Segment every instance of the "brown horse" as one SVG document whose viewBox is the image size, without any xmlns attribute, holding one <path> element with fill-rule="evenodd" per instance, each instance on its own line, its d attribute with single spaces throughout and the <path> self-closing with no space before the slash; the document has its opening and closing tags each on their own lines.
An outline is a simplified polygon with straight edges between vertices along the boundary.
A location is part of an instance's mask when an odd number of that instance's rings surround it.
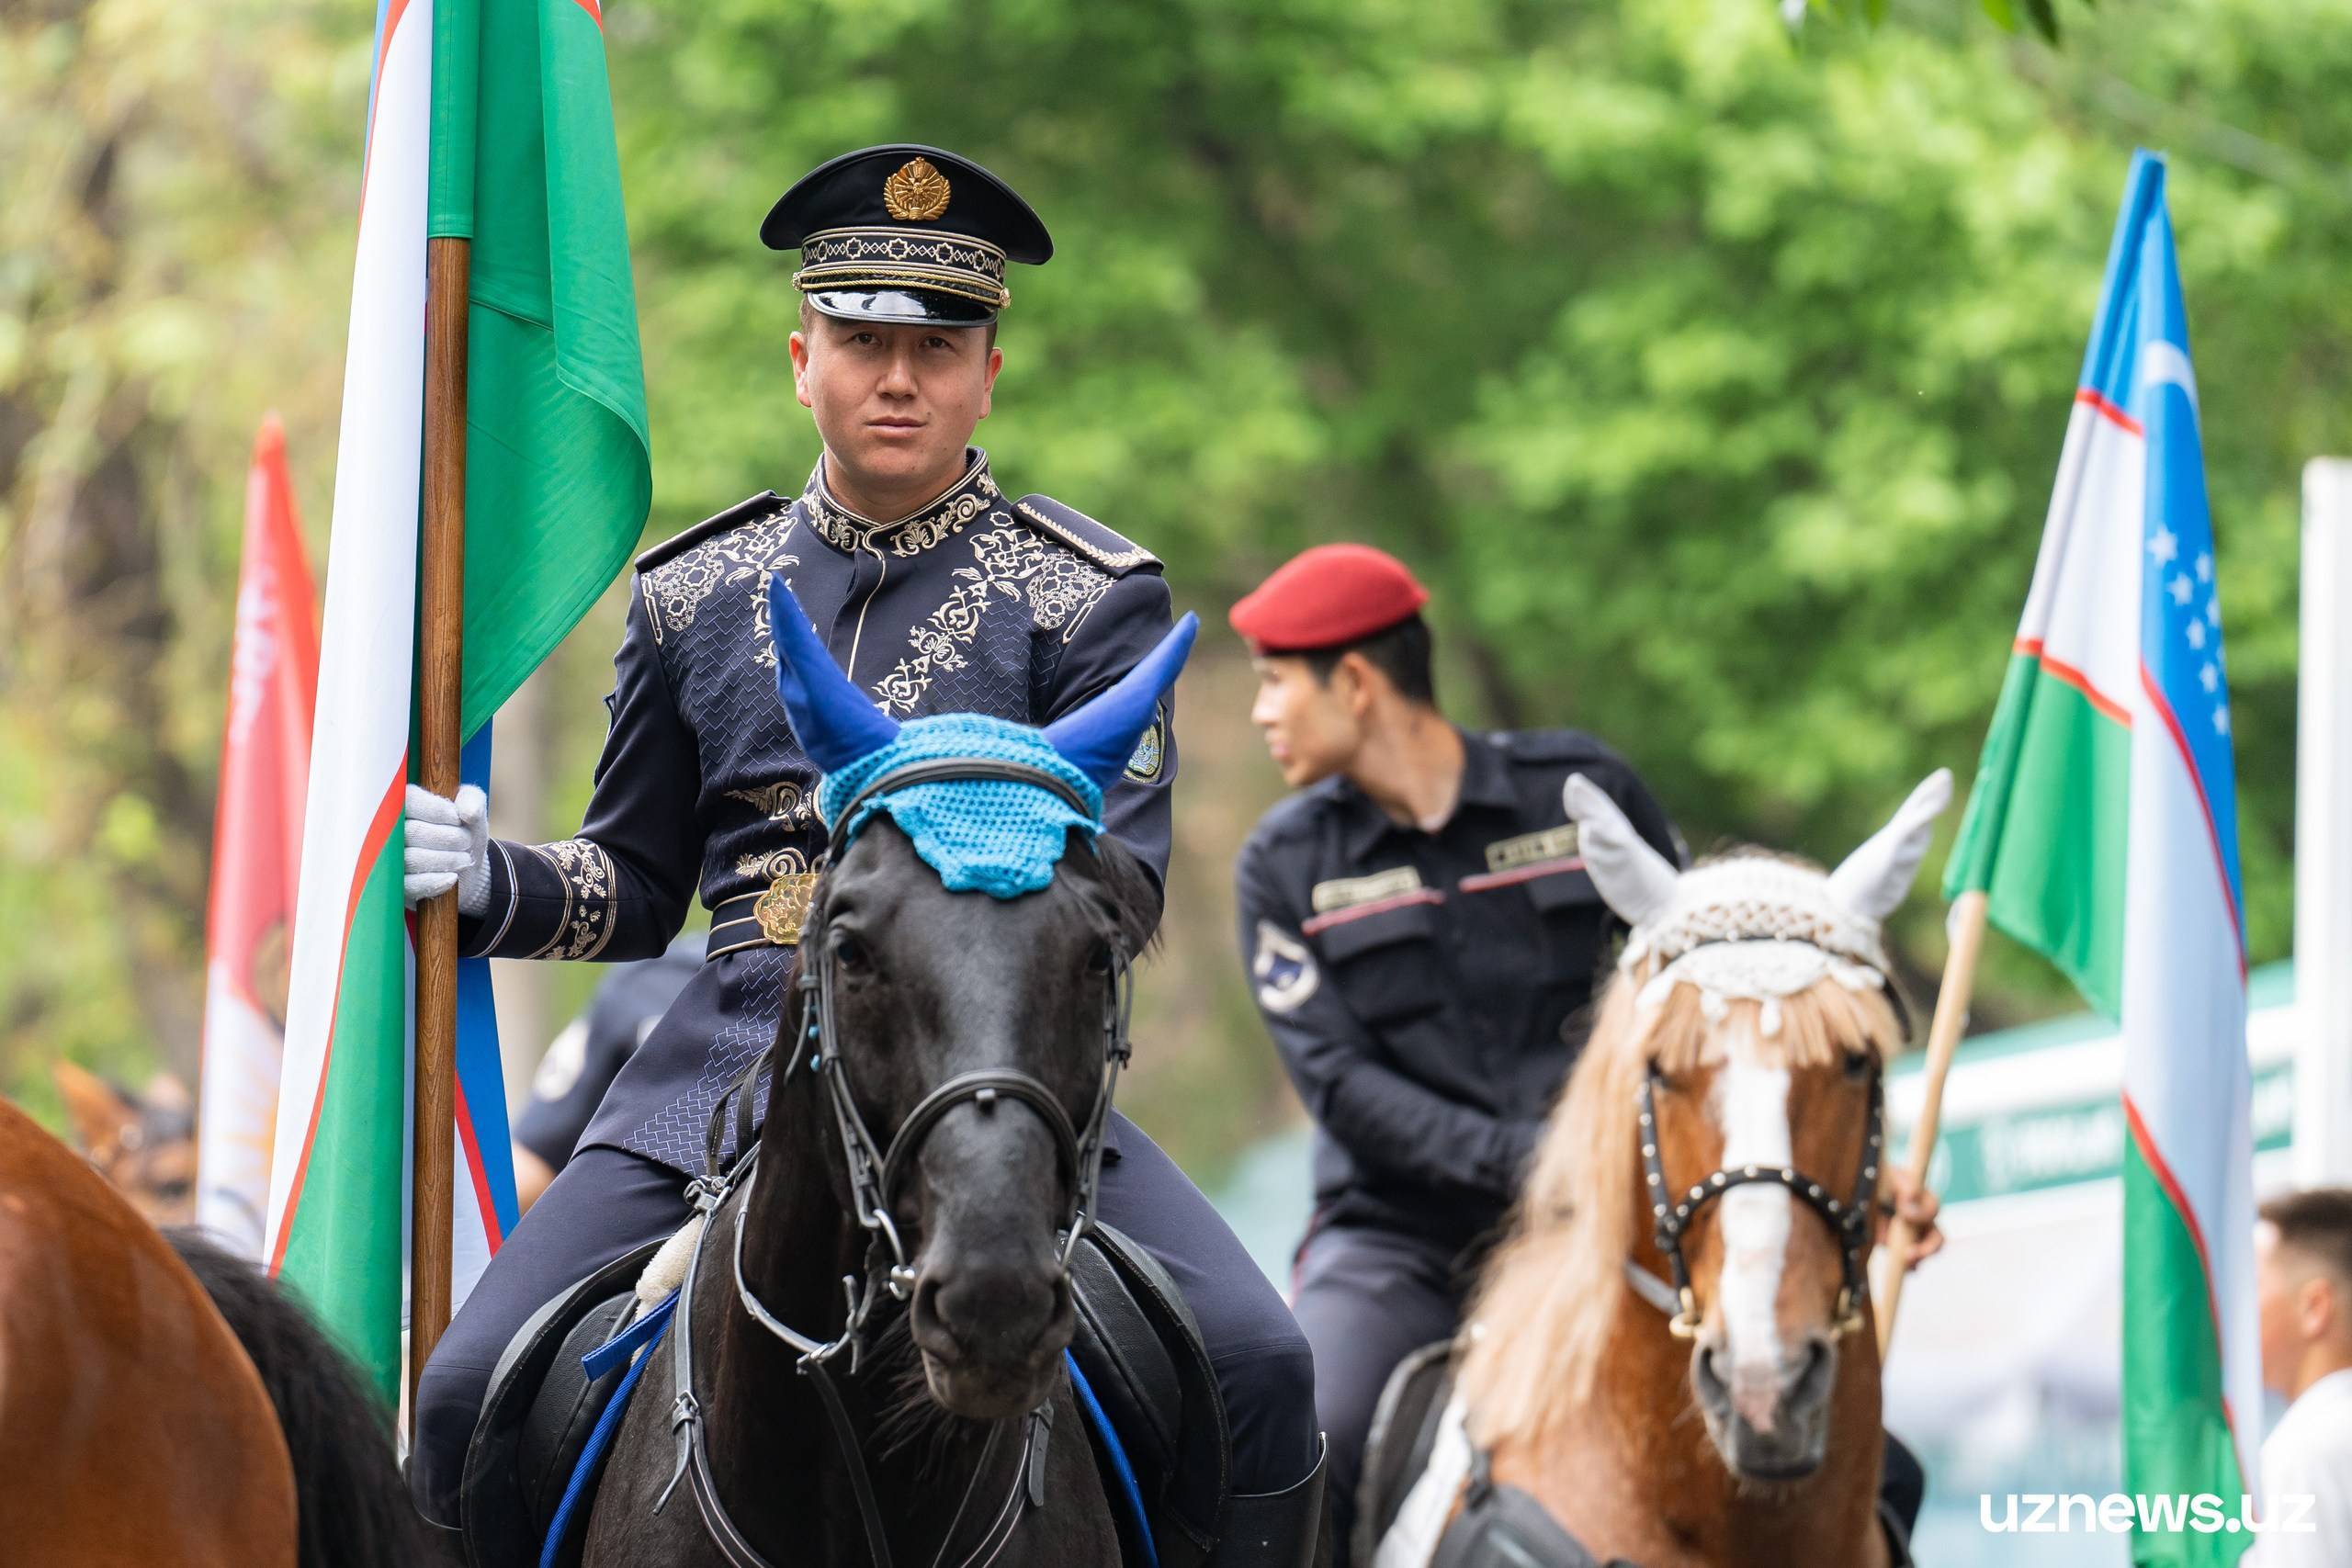
<svg viewBox="0 0 2352 1568">
<path fill-rule="evenodd" d="M 84 1160 L 13 1107 L 0 1100 L 0 1520 L 5 1561 L 56 1568 L 364 1568 L 420 1562 L 422 1548 L 397 1475 L 389 1427 L 356 1376 L 299 1310 L 254 1268 L 190 1235 L 166 1240 Z"/>
<path fill-rule="evenodd" d="M 1883 1134 L 1882 1067 L 1905 1033 L 1885 982 L 1878 924 L 1903 898 L 1951 786 L 1940 773 L 1918 789 L 1894 820 L 1832 874 L 1779 857 L 1743 853 L 1681 874 L 1644 844 L 1601 792 L 1571 779 L 1567 800 L 1595 885 L 1634 931 L 1521 1200 L 1511 1236 L 1489 1264 L 1473 1307 L 1452 1411 L 1455 1476 L 1435 1464 L 1422 1484 L 1453 1492 L 1419 1499 L 1425 1517 L 1444 1517 L 1481 1453 L 1493 1483 L 1528 1493 L 1594 1557 L 1660 1568 L 1877 1568 L 1891 1557 L 1876 1508 L 1883 1447 L 1879 1375 L 1865 1277 Z M 1410 1560 L 1400 1530 L 1383 1544 L 1379 1564 Z"/>
</svg>

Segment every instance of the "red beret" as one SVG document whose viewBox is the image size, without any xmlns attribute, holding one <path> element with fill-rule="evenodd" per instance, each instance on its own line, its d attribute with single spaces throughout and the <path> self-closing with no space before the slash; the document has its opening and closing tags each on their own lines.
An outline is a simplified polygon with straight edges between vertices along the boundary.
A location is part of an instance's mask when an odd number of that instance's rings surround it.
<svg viewBox="0 0 2352 1568">
<path fill-rule="evenodd" d="M 1229 611 L 1229 622 L 1257 653 L 1306 652 L 1350 644 L 1385 630 L 1416 615 L 1430 596 L 1401 561 L 1379 549 L 1358 544 L 1335 544 L 1311 547 L 1283 565 Z"/>
</svg>

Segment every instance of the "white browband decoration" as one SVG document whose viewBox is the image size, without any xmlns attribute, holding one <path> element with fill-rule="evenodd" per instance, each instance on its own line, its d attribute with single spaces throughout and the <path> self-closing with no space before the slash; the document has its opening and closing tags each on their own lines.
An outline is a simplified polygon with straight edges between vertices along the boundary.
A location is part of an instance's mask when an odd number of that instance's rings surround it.
<svg viewBox="0 0 2352 1568">
<path fill-rule="evenodd" d="M 1758 1027 L 1767 1037 L 1779 1032 L 1781 1002 L 1828 977 L 1855 992 L 1884 988 L 1888 961 L 1882 942 L 1882 919 L 1900 903 L 1928 848 L 1935 818 L 1950 799 L 1951 775 L 1940 770 L 1920 784 L 1890 822 L 1830 874 L 1764 854 L 1736 856 L 1682 873 L 1638 836 L 1615 803 L 1582 775 L 1571 776 L 1563 791 L 1566 812 L 1578 824 L 1583 858 L 1603 899 L 1633 928 L 1619 964 L 1628 977 L 1649 974 L 1637 999 L 1645 1010 L 1661 1006 L 1679 984 L 1694 987 L 1709 1022 L 1721 1022 L 1734 999 L 1760 1002 Z"/>
</svg>

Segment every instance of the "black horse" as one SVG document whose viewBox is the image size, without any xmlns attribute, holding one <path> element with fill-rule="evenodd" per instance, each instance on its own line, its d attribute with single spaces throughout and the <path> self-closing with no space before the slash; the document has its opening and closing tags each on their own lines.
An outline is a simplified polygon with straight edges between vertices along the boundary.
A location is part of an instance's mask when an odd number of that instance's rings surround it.
<svg viewBox="0 0 2352 1568">
<path fill-rule="evenodd" d="M 1137 862 L 1080 818 L 1100 813 L 1070 772 L 1114 776 L 1190 645 L 1191 617 L 1159 650 L 1084 713 L 1040 733 L 1064 761 L 936 755 L 892 764 L 847 800 L 828 800 L 834 844 L 803 923 L 799 977 L 769 1066 L 772 1086 L 756 1153 L 709 1209 L 683 1300 L 618 1429 L 587 1529 L 586 1564 L 1108 1564 L 1120 1560 L 1115 1522 L 1062 1369 L 1075 1324 L 1068 1251 L 1091 1204 L 1110 1096 L 1125 1050 L 1126 969 L 1155 924 L 1157 894 Z M 945 779 L 1025 803 L 1051 825 L 1050 879 L 1032 892 L 950 891 L 939 867 L 877 803 Z M 804 748 L 831 775 L 883 752 L 900 732 L 843 679 L 780 582 L 773 596 L 780 687 Z M 690 1343 L 691 1405 L 679 1398 L 679 1335 Z"/>
</svg>

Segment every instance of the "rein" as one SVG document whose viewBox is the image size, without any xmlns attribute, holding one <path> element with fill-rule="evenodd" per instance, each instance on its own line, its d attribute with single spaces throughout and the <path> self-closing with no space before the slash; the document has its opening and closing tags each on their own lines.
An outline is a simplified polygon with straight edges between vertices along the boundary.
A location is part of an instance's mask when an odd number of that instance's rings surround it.
<svg viewBox="0 0 2352 1568">
<path fill-rule="evenodd" d="M 834 964 L 824 940 L 821 899 L 801 945 L 800 1012 L 793 1053 L 770 1090 L 780 1093 L 805 1067 L 828 1094 L 858 1224 L 869 1234 L 865 1274 L 842 1277 L 847 1314 L 841 1334 L 827 1341 L 790 1326 L 763 1303 L 742 1271 L 743 1218 L 754 1183 L 759 1145 L 751 1136 L 751 1106 L 760 1075 L 782 1042 L 765 1051 L 733 1088 L 741 1157 L 719 1184 L 698 1179 L 688 1189 L 695 1210 L 706 1217 L 681 1289 L 673 1342 L 675 1469 L 653 1511 L 658 1514 L 684 1478 L 708 1535 L 734 1568 L 775 1568 L 736 1527 L 718 1495 L 693 1380 L 691 1299 L 704 1248 L 724 1209 L 732 1202 L 731 1272 L 739 1306 L 758 1326 L 797 1353 L 796 1369 L 814 1382 L 850 1477 L 873 1568 L 891 1568 L 893 1560 L 866 1461 L 831 1366 L 846 1350 L 849 1378 L 858 1374 L 865 1327 L 882 1298 L 907 1302 L 917 1277 L 891 1213 L 900 1181 L 930 1133 L 950 1112 L 969 1102 L 989 1114 L 1001 1100 L 1024 1105 L 1043 1121 L 1072 1180 L 1070 1209 L 1060 1232 L 1062 1277 L 1096 1210 L 1105 1130 L 1118 1077 L 1131 1055 L 1132 972 L 1128 956 L 1114 940 L 1104 995 L 1100 1092 L 1082 1131 L 1046 1084 L 1018 1068 L 989 1068 L 956 1075 L 927 1092 L 884 1144 L 875 1136 L 856 1103 L 834 1021 Z M 844 853 L 863 807 L 891 792 L 927 783 L 980 781 L 1032 784 L 1092 816 L 1068 784 L 1050 773 L 1017 762 L 983 759 L 933 759 L 886 772 L 854 797 L 837 817 L 820 871 Z M 1007 1495 L 979 1542 L 959 1561 L 961 1568 L 981 1568 L 1001 1554 L 1028 1507 L 1043 1506 L 1046 1445 L 1051 1431 L 1051 1401 L 1023 1419 L 1023 1439 Z M 943 1565 L 977 1487 L 994 1458 L 1004 1427 L 994 1424 L 969 1486 L 933 1562 Z M 725 1112 L 724 1101 L 712 1117 L 713 1159 Z"/>
</svg>

